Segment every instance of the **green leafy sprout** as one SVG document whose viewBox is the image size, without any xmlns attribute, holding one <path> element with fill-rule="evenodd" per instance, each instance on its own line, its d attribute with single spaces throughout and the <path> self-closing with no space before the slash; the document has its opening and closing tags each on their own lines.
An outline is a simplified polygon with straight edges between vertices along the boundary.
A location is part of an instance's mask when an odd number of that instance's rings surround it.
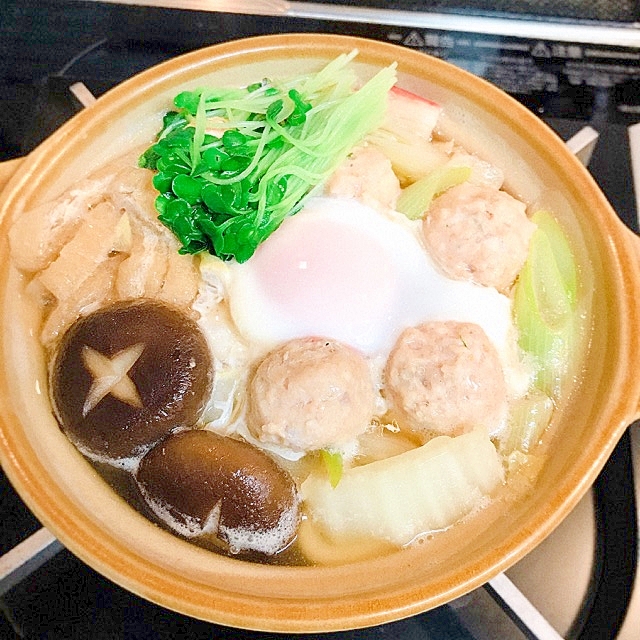
<svg viewBox="0 0 640 640">
<path fill-rule="evenodd" d="M 396 80 L 395 64 L 382 69 L 357 90 L 353 90 L 357 79 L 349 64 L 358 52 L 352 51 L 333 60 L 317 73 L 280 83 L 266 79 L 243 88 L 204 88 L 180 93 L 174 99 L 175 109 L 166 114 L 156 140 L 139 158 L 139 166 L 154 171 L 153 186 L 160 193 L 155 202 L 159 220 L 172 230 L 181 243 L 180 253 L 193 254 L 206 251 L 223 259 L 245 262 L 286 217 L 300 211 L 306 197 L 332 173 L 355 145 L 382 122 L 386 108 L 386 96 Z"/>
<path fill-rule="evenodd" d="M 330 483 L 332 488 L 336 488 L 342 477 L 344 468 L 343 465 L 343 456 L 338 452 L 333 452 L 323 448 L 320 452 L 321 459 L 323 463 Z"/>
</svg>

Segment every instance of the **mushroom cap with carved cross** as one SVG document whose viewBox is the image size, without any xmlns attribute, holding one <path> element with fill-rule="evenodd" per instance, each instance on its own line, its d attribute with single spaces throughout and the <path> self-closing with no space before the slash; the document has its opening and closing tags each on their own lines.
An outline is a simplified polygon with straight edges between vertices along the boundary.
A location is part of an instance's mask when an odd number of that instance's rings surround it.
<svg viewBox="0 0 640 640">
<path fill-rule="evenodd" d="M 51 367 L 51 393 L 56 415 L 64 432 L 83 453 L 94 460 L 123 463 L 139 456 L 176 428 L 194 426 L 212 392 L 213 366 L 207 341 L 194 320 L 178 309 L 151 299 L 117 303 L 99 310 L 77 321 L 62 338 Z"/>
</svg>

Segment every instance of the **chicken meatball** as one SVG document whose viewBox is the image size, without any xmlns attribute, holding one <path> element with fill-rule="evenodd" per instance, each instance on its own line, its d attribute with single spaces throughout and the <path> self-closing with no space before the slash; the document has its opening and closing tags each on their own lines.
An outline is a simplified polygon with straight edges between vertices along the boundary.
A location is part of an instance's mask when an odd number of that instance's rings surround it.
<svg viewBox="0 0 640 640">
<path fill-rule="evenodd" d="M 369 369 L 365 360 L 355 349 L 329 339 L 312 337 L 292 340 L 269 353 L 258 367 L 250 383 L 248 413 L 248 425 L 254 436 L 264 443 L 272 443 L 300 452 L 336 447 L 351 441 L 367 429 L 375 408 L 376 397 Z"/>
<path fill-rule="evenodd" d="M 326 187 L 328 195 L 349 198 L 354 198 L 375 209 L 383 211 L 389 208 L 393 209 L 401 192 L 399 181 L 392 168 L 390 160 L 376 147 L 363 146 L 355 148 L 349 156 L 328 179 Z"/>
<path fill-rule="evenodd" d="M 434 201 L 423 221 L 423 234 L 426 245 L 431 255 L 447 275 L 455 279 L 468 280 L 503 291 L 509 289 L 525 262 L 531 237 L 536 227 L 527 217 L 524 204 L 506 193 L 489 186 L 464 183 L 450 189 Z"/>
<path fill-rule="evenodd" d="M 493 431 L 505 420 L 507 407 L 507 386 L 498 353 L 482 329 L 476 324 L 451 321 L 426 323 L 406 329 L 400 336 L 391 353 L 385 369 L 385 391 L 392 416 L 401 427 L 420 434 L 429 435 L 435 434 L 458 435 L 481 425 Z"/>
</svg>

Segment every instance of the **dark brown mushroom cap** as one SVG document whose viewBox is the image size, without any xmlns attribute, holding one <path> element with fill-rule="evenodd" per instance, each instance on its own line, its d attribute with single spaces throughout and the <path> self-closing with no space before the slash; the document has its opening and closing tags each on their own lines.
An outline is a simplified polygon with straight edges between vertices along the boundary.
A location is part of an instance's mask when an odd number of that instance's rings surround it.
<svg viewBox="0 0 640 640">
<path fill-rule="evenodd" d="M 117 303 L 97 311 L 77 321 L 63 336 L 52 363 L 50 376 L 52 400 L 55 412 L 64 432 L 85 453 L 111 462 L 139 456 L 178 426 L 191 426 L 197 421 L 211 393 L 213 374 L 212 358 L 206 339 L 195 322 L 178 309 L 156 301 L 139 300 Z M 121 370 L 119 386 L 114 387 L 105 372 L 124 357 L 126 362 Z M 107 385 L 107 391 L 96 388 L 97 380 Z"/>
<path fill-rule="evenodd" d="M 245 442 L 222 436 L 206 430 L 188 430 L 170 435 L 148 452 L 141 461 L 135 478 L 144 498 L 155 512 L 169 515 L 168 524 L 180 532 L 190 528 L 190 535 L 197 535 L 209 525 L 213 525 L 213 532 L 237 551 L 250 550 L 273 554 L 286 547 L 296 534 L 298 519 L 298 500 L 295 485 L 290 475 L 263 451 Z"/>
</svg>

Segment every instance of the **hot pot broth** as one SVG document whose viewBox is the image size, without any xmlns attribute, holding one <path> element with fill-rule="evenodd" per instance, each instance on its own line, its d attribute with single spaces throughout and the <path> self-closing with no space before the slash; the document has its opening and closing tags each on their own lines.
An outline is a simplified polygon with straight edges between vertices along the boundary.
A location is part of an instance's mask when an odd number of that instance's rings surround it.
<svg viewBox="0 0 640 640">
<path fill-rule="evenodd" d="M 65 218 L 75 207 L 77 220 L 90 211 L 92 225 L 77 224 L 40 265 L 20 243 L 47 225 L 30 226 L 29 214 L 16 223 L 12 251 L 14 263 L 24 274 L 25 290 L 43 316 L 38 332 L 46 360 L 53 371 L 78 314 L 93 319 L 95 311 L 134 300 L 159 301 L 199 328 L 209 347 L 211 382 L 198 392 L 186 387 L 183 396 L 199 395 L 189 416 L 163 427 L 150 440 L 113 453 L 123 441 L 105 436 L 97 447 L 63 424 L 75 445 L 99 467 L 123 469 L 106 475 L 122 477 L 136 508 L 200 545 L 263 559 L 332 564 L 365 555 L 386 552 L 450 527 L 482 510 L 496 495 L 526 491 L 544 454 L 540 441 L 555 404 L 564 400 L 571 390 L 575 353 L 588 323 L 581 286 L 556 275 L 552 267 L 527 264 L 527 289 L 521 288 L 519 305 L 525 309 L 535 295 L 535 274 L 540 272 L 559 289 L 543 325 L 530 318 L 520 322 L 520 329 L 530 337 L 527 353 L 518 351 L 511 324 L 512 281 L 480 284 L 449 277 L 426 256 L 422 219 L 396 211 L 410 185 L 425 182 L 435 207 L 444 196 L 473 201 L 478 194 L 503 194 L 501 171 L 463 149 L 464 138 L 448 136 L 438 106 L 401 92 L 393 94 L 387 119 L 368 133 L 318 187 L 304 209 L 285 222 L 250 259 L 242 261 L 179 254 L 180 242 L 156 221 L 151 171 L 134 168 L 139 149 L 45 207 Z M 270 248 L 295 236 L 284 228 L 319 239 L 346 220 L 347 254 L 364 227 L 371 251 L 404 258 L 386 263 L 373 275 L 385 295 L 371 308 L 363 296 L 364 314 L 345 332 L 343 322 L 330 327 L 337 335 L 318 329 L 316 314 L 282 334 L 281 316 L 261 300 L 260 314 L 255 314 L 256 286 L 277 269 L 268 261 Z M 267 502 L 260 535 L 234 536 L 233 532 L 252 530 L 243 513 L 231 526 L 210 494 L 185 506 L 167 479 L 172 470 L 153 471 L 158 463 L 148 462 L 147 482 L 140 479 L 140 461 L 156 442 L 181 437 L 184 427 L 249 443 L 240 455 L 253 470 L 276 463 L 290 479 L 294 497 L 284 500 L 285 488 Z M 429 416 L 407 425 L 424 401 L 407 398 L 402 382 L 395 383 L 395 396 L 386 385 L 392 368 L 405 383 L 417 377 L 403 351 L 394 346 L 403 329 L 430 323 L 423 344 L 457 342 L 458 351 L 445 350 L 458 363 L 468 351 L 484 367 L 483 378 L 501 378 L 483 394 L 505 400 L 483 408 L 479 424 L 455 421 L 456 410 L 441 409 L 446 421 Z M 98 346 L 88 353 L 83 343 L 74 360 L 90 371 L 89 380 L 61 382 L 62 396 L 79 383 L 95 393 L 93 403 L 81 402 L 72 419 L 82 424 L 100 405 L 109 414 L 109 404 L 137 409 L 145 403 L 133 370 L 141 356 L 124 345 L 112 346 L 106 363 Z M 309 386 L 305 400 L 317 411 L 308 430 L 283 424 L 279 402 L 257 403 L 256 398 L 282 397 L 286 389 L 280 386 L 288 360 L 298 368 L 291 385 Z M 420 295 L 406 288 L 395 315 L 386 313 L 398 282 L 384 280 L 391 267 L 403 285 L 430 281 L 448 304 L 447 314 L 425 303 L 407 304 Z M 181 495 L 198 492 L 198 473 L 223 486 L 235 472 L 195 466 L 194 484 Z M 548 217 L 542 219 L 552 256 L 566 257 L 561 236 Z M 540 342 L 548 345 L 560 367 L 547 377 L 535 374 L 541 359 Z M 417 512 L 419 523 L 408 528 L 390 506 L 401 494 L 411 517 Z M 329 313 L 352 312 L 354 303 L 335 294 Z M 321 395 L 316 388 L 339 377 L 340 398 Z M 378 311 L 380 326 L 363 339 L 362 327 Z M 94 381 L 112 375 L 119 379 L 108 388 L 96 391 Z M 352 524 L 353 506 L 364 504 L 367 518 Z M 524 259 L 530 255 L 534 224 L 524 238 Z M 374 269 L 370 254 L 363 252 L 359 264 Z M 340 241 L 338 235 L 320 248 L 326 253 Z M 428 350 L 425 358 L 443 368 L 440 358 Z M 178 465 L 187 456 L 179 446 L 173 454 Z M 353 268 L 345 260 L 333 280 Z M 449 494 L 437 484 L 443 476 L 449 478 Z M 361 413 L 344 435 L 344 422 Z M 62 401 L 56 400 L 56 413 L 63 422 Z M 302 309 L 314 307 L 313 299 L 303 298 Z M 402 364 L 389 365 L 391 350 Z M 551 323 L 552 333 L 535 338 Z M 151 359 L 151 369 L 167 356 Z M 300 401 L 294 393 L 289 401 L 293 407 Z M 264 543 L 278 529 L 274 544 Z M 113 359 L 125 364 L 113 371 Z M 442 468 L 432 460 L 450 461 Z M 517 202 L 508 195 L 507 209 Z M 221 524 L 227 532 L 220 541 Z M 310 420 L 296 416 L 297 424 Z"/>
</svg>

